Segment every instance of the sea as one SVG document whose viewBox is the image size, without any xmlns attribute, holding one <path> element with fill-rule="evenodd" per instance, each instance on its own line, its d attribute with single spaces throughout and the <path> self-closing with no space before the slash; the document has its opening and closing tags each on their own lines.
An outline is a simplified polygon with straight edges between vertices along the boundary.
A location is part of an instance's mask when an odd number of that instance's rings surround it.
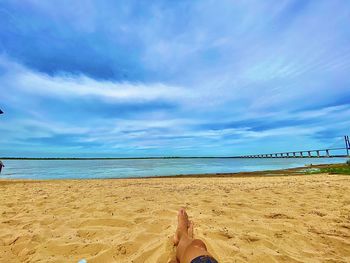
<svg viewBox="0 0 350 263">
<path fill-rule="evenodd" d="M 5 179 L 85 179 L 108 178 L 128 178 L 166 176 L 198 174 L 229 173 L 274 170 L 299 167 L 303 167 L 312 164 L 320 164 L 345 163 L 346 158 L 287 158 L 265 159 L 211 158 L 162 158 L 158 159 L 127 159 L 81 160 L 2 160 L 5 166 L 0 174 L 0 178 Z"/>
</svg>

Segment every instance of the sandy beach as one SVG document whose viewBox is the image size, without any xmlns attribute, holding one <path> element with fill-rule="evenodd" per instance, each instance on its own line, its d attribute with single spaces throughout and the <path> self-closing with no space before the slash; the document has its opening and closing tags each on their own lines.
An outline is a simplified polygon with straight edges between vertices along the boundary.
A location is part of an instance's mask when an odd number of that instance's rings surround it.
<svg viewBox="0 0 350 263">
<path fill-rule="evenodd" d="M 221 263 L 242 262 L 350 262 L 350 176 L 321 174 L 312 175 L 259 177 L 189 178 L 170 178 L 102 180 L 22 181 L 0 180 L 0 262 L 77 262 L 81 259 L 85 259 L 89 262 L 168 262 L 174 255 L 175 250 L 172 244 L 172 237 L 176 227 L 176 212 L 182 206 L 186 208 L 195 225 L 195 236 L 204 240 L 207 244 L 209 250 Z"/>
</svg>

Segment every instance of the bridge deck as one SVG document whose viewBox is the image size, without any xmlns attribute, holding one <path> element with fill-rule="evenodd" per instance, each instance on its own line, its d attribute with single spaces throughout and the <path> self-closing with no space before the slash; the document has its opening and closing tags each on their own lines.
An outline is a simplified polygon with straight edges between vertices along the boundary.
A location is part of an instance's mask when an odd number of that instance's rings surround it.
<svg viewBox="0 0 350 263">
<path fill-rule="evenodd" d="M 327 149 L 311 150 L 296 151 L 288 152 L 273 153 L 265 154 L 244 155 L 240 156 L 234 156 L 234 158 L 329 158 L 344 157 L 342 158 L 350 157 L 349 152 L 350 148 L 350 144 L 349 146 L 347 141 L 346 147 L 342 148 L 331 148 Z M 346 153 L 344 154 L 337 154 L 331 153 L 335 151 L 340 151 L 341 150 L 346 151 Z"/>
</svg>

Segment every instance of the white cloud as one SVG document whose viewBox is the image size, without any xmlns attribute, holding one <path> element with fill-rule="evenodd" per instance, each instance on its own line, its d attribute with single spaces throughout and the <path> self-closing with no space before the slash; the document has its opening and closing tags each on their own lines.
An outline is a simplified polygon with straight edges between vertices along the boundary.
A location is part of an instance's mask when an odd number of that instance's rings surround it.
<svg viewBox="0 0 350 263">
<path fill-rule="evenodd" d="M 123 82 L 121 83 L 109 81 L 99 81 L 83 76 L 57 76 L 53 77 L 28 70 L 14 76 L 13 81 L 14 81 L 13 85 L 17 85 L 17 87 L 29 93 L 53 96 L 60 96 L 64 98 L 69 97 L 80 97 L 78 98 L 90 97 L 100 99 L 107 101 L 131 102 L 138 102 L 159 100 L 174 101 L 187 98 L 191 95 L 183 88 L 171 86 L 159 83 L 152 84 L 134 83 Z"/>
</svg>

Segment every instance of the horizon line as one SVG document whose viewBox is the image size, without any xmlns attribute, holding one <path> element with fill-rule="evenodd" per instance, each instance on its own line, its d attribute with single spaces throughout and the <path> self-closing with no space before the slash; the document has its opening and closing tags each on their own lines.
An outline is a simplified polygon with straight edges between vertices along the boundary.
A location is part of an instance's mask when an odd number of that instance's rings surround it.
<svg viewBox="0 0 350 263">
<path fill-rule="evenodd" d="M 0 159 L 5 160 L 42 160 L 93 160 L 118 159 L 169 159 L 190 158 L 236 158 L 239 156 L 162 156 L 151 156 L 149 157 L 0 157 Z"/>
</svg>

